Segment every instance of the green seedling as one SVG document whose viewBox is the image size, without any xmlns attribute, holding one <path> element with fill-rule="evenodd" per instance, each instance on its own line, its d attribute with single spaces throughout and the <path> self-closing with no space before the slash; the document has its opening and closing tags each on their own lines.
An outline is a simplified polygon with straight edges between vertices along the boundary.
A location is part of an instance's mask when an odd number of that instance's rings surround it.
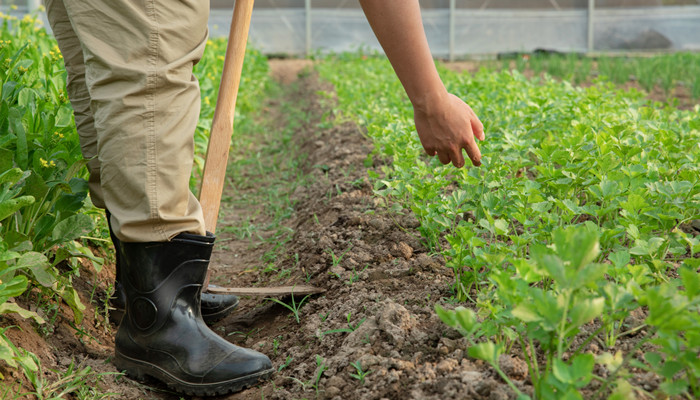
<svg viewBox="0 0 700 400">
<path fill-rule="evenodd" d="M 361 325 L 365 322 L 366 318 L 362 318 L 358 323 L 354 324 L 354 325 L 350 323 L 352 313 L 348 313 L 346 316 L 347 322 L 348 327 L 346 328 L 335 329 L 323 332 L 321 336 L 322 337 L 328 334 L 333 333 L 351 333 L 358 329 Z"/>
<path fill-rule="evenodd" d="M 281 300 L 273 298 L 266 298 L 266 300 L 272 301 L 283 306 L 291 311 L 293 314 L 297 323 L 300 324 L 299 311 L 303 304 L 311 295 L 309 294 L 304 297 L 297 305 L 294 295 L 291 296 L 291 305 L 283 302 Z"/>
<path fill-rule="evenodd" d="M 291 356 L 287 356 L 285 362 L 278 367 L 277 372 L 279 372 L 281 371 L 290 365 L 293 360 L 293 357 Z"/>
<path fill-rule="evenodd" d="M 281 336 L 279 336 L 274 338 L 273 339 L 273 355 L 275 355 L 276 356 L 278 352 L 280 344 L 281 344 Z"/>
<path fill-rule="evenodd" d="M 293 377 L 288 377 L 297 383 L 302 386 L 302 390 L 305 391 L 309 388 L 314 389 L 318 396 L 319 389 L 318 385 L 323 374 L 328 368 L 325 364 L 323 359 L 320 355 L 316 355 L 316 360 L 317 368 L 314 377 L 310 380 L 305 382 Z"/>
<path fill-rule="evenodd" d="M 353 363 L 349 364 L 354 367 L 356 371 L 355 373 L 351 373 L 350 376 L 360 381 L 360 384 L 364 385 L 366 376 L 372 373 L 374 371 L 370 370 L 364 371 L 360 361 L 359 360 Z"/>
<path fill-rule="evenodd" d="M 353 265 L 352 274 L 351 276 L 346 282 L 347 285 L 351 285 L 357 281 L 358 281 L 360 277 L 360 273 L 367 269 L 369 266 L 369 264 L 366 264 L 361 270 L 357 271 L 355 267 Z"/>
<path fill-rule="evenodd" d="M 338 256 L 335 253 L 332 249 L 328 249 L 324 251 L 331 256 L 332 266 L 333 267 L 338 266 L 341 262 L 344 256 L 352 249 L 353 245 L 351 243 L 350 246 Z"/>
</svg>

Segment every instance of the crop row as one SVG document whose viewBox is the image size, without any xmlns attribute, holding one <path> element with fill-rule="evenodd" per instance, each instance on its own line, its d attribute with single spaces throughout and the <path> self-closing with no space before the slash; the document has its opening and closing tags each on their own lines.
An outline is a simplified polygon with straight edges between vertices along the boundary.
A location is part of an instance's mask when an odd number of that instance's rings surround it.
<svg viewBox="0 0 700 400">
<path fill-rule="evenodd" d="M 435 306 L 442 319 L 470 340 L 469 355 L 487 361 L 520 396 L 527 397 L 524 390 L 499 370 L 499 355 L 513 352 L 527 361 L 533 396 L 542 399 L 582 398 L 584 392 L 598 397 L 627 398 L 644 392 L 644 388 L 633 386 L 632 374 L 650 370 L 661 379 L 657 390 L 672 396 L 692 397 L 700 395 L 700 276 L 700 240 L 689 225 L 700 216 L 700 120 L 697 113 L 652 106 L 639 91 L 623 92 L 603 81 L 586 89 L 548 79 L 529 80 L 517 71 L 492 72 L 483 70 L 473 76 L 440 70 L 448 89 L 470 103 L 485 124 L 486 139 L 481 145 L 483 166 L 456 170 L 424 155 L 414 129 L 410 104 L 387 62 L 380 58 L 343 54 L 319 65 L 320 74 L 337 89 L 339 113 L 362 124 L 375 144 L 375 153 L 391 160 L 391 164 L 371 172 L 377 194 L 390 197 L 400 205 L 396 212 L 412 211 L 420 220 L 424 243 L 454 270 L 454 296 L 460 306 L 449 310 Z M 643 312 L 643 322 L 629 324 L 627 317 L 634 312 Z M 621 350 L 620 342 L 633 337 L 635 345 Z M 603 350 L 592 351 L 591 343 Z"/>
<path fill-rule="evenodd" d="M 531 71 L 537 74 L 544 73 L 573 82 L 577 84 L 599 80 L 611 81 L 617 84 L 626 84 L 630 82 L 636 82 L 645 90 L 651 92 L 657 87 L 662 89 L 667 96 L 672 96 L 674 89 L 680 86 L 685 88 L 693 99 L 700 99 L 700 82 L 697 78 L 700 74 L 700 54 L 696 52 L 683 52 L 632 57 L 601 55 L 597 57 L 589 57 L 574 53 L 563 54 L 542 52 L 531 54 L 514 54 L 510 57 L 503 57 L 500 62 L 484 63 L 489 68 L 501 68 L 508 70 L 512 67 L 521 72 Z"/>
</svg>

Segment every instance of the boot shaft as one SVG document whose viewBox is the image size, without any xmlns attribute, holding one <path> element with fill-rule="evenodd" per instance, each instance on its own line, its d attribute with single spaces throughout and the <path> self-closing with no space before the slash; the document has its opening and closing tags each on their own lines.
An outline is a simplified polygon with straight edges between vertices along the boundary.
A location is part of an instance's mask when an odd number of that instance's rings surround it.
<svg viewBox="0 0 700 400">
<path fill-rule="evenodd" d="M 187 314 L 196 319 L 201 319 L 200 301 L 202 289 L 215 239 L 214 235 L 204 236 L 182 233 L 169 242 L 157 242 L 139 243 L 121 242 L 120 246 L 122 266 L 121 280 L 126 298 L 126 313 L 123 324 L 128 324 L 134 336 L 147 335 L 172 321 L 172 314 Z"/>
<path fill-rule="evenodd" d="M 125 285 L 138 292 L 143 293 L 153 292 L 166 281 L 173 279 L 190 284 L 203 284 L 216 237 L 212 234 L 202 236 L 186 233 L 182 233 L 168 242 L 154 242 L 142 243 L 120 242 L 120 247 L 122 267 L 125 271 L 121 271 L 120 281 Z"/>
</svg>

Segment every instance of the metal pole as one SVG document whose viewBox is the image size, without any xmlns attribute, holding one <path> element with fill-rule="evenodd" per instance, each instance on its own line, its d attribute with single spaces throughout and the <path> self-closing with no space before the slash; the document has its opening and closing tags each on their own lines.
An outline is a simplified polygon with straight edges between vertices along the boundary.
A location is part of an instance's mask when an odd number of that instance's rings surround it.
<svg viewBox="0 0 700 400">
<path fill-rule="evenodd" d="M 588 0 L 588 22 L 587 43 L 587 47 L 588 53 L 592 53 L 594 50 L 594 24 L 595 4 L 595 0 Z"/>
<path fill-rule="evenodd" d="M 311 51 L 311 44 L 312 40 L 311 29 L 311 0 L 305 0 L 305 16 L 306 20 L 305 33 L 305 47 L 306 55 L 310 57 Z"/>
<path fill-rule="evenodd" d="M 449 7 L 449 60 L 450 62 L 454 61 L 454 56 L 455 56 L 454 52 L 455 30 L 455 16 L 456 0 L 450 0 Z"/>
</svg>

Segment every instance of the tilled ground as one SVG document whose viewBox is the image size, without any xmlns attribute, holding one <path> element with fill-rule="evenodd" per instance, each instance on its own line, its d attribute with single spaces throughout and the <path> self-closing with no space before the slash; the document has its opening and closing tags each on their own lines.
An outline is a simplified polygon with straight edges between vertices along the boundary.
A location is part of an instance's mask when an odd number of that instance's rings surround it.
<svg viewBox="0 0 700 400">
<path fill-rule="evenodd" d="M 270 221 L 263 201 L 236 201 L 263 189 L 252 183 L 243 188 L 226 188 L 217 246 L 212 262 L 215 284 L 235 286 L 271 286 L 309 284 L 325 289 L 325 294 L 308 297 L 298 311 L 299 323 L 287 307 L 262 298 L 244 297 L 237 311 L 213 326 L 214 331 L 237 345 L 253 348 L 269 355 L 278 371 L 271 380 L 237 394 L 220 397 L 234 399 L 299 399 L 303 398 L 364 399 L 515 399 L 515 395 L 488 364 L 466 357 L 467 343 L 458 333 L 443 324 L 434 312 L 434 305 L 450 299 L 453 276 L 440 257 L 431 255 L 422 244 L 416 219 L 408 211 L 394 213 L 387 201 L 374 195 L 366 171 L 383 163 L 374 156 L 373 165 L 366 166 L 372 146 L 359 127 L 350 123 L 330 124 L 329 96 L 318 96 L 319 91 L 332 92 L 332 88 L 322 87 L 311 73 L 297 75 L 309 62 L 272 62 L 272 72 L 288 87 L 283 98 L 271 100 L 267 106 L 270 119 L 285 123 L 283 104 L 296 104 L 308 118 L 295 129 L 294 140 L 299 151 L 299 167 L 306 180 L 287 193 L 294 210 L 284 224 L 294 232 L 285 246 L 265 239 L 266 232 L 260 231 L 242 241 L 228 227 L 247 221 L 259 227 Z M 55 317 L 55 331 L 40 335 L 27 321 L 5 316 L 3 324 L 20 326 L 6 332 L 14 342 L 40 356 L 48 377 L 56 377 L 49 368 L 65 369 L 73 360 L 98 372 L 116 372 L 111 363 L 115 327 L 105 323 L 101 309 L 114 269 L 107 265 L 99 275 L 85 269 L 76 285 L 87 308 L 84 326 L 77 330 L 69 324 L 73 316 L 65 305 Z M 148 386 L 123 377 L 103 376 L 100 390 L 115 393 L 115 398 L 176 399 L 181 397 L 157 384 Z M 500 360 L 501 368 L 525 393 L 532 393 L 527 368 L 516 347 Z M 653 390 L 658 384 L 654 377 L 640 375 L 637 383 Z M 26 382 L 21 373 L 0 367 L 6 378 Z M 633 335 L 618 343 L 621 348 L 634 346 Z M 274 260 L 261 263 L 264 254 L 277 254 Z M 639 323 L 645 315 L 631 315 L 632 323 Z M 587 350 L 596 353 L 600 351 L 593 342 Z M 281 299 L 291 305 L 291 298 Z"/>
<path fill-rule="evenodd" d="M 300 149 L 307 156 L 302 169 L 311 184 L 298 187 L 292 195 L 295 213 L 288 225 L 295 231 L 276 270 L 292 270 L 283 281 L 276 274 L 247 270 L 239 252 L 218 251 L 214 264 L 230 266 L 217 275 L 235 277 L 229 284 L 240 286 L 309 284 L 326 289 L 324 294 L 307 299 L 299 311 L 299 324 L 288 309 L 274 302 L 262 302 L 258 299 L 243 299 L 239 311 L 215 326 L 222 332 L 237 332 L 235 343 L 260 350 L 269 355 L 278 371 L 271 381 L 231 398 L 327 398 L 350 399 L 407 398 L 509 398 L 507 387 L 485 365 L 463 358 L 465 342 L 441 322 L 433 310 L 435 302 L 449 297 L 453 277 L 441 259 L 428 254 L 417 231 L 418 221 L 408 213 L 401 215 L 388 211 L 389 204 L 374 195 L 367 177 L 365 164 L 372 145 L 357 126 L 347 123 L 319 130 L 318 118 L 326 112 L 315 100 L 317 91 L 324 90 L 312 76 L 302 79 L 292 97 L 311 99 L 307 106 L 311 121 L 299 130 Z M 514 375 L 524 379 L 527 374 L 525 363 L 507 360 Z M 362 380 L 353 363 L 369 373 Z M 383 162 L 375 160 L 373 168 Z"/>
</svg>

